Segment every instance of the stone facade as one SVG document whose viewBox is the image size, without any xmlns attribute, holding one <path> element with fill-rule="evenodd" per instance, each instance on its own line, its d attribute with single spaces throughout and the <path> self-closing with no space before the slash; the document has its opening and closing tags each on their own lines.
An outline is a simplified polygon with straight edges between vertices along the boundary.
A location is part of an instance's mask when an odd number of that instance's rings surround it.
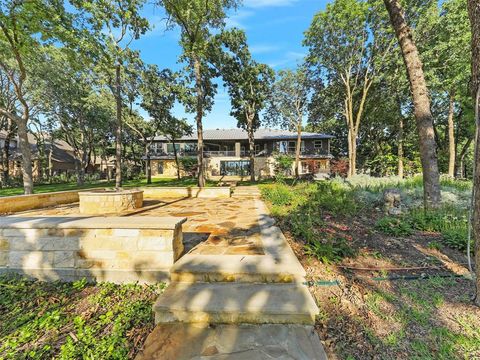
<svg viewBox="0 0 480 360">
<path fill-rule="evenodd" d="M 123 190 L 119 191 L 97 190 L 92 191 L 79 192 L 79 208 L 81 214 L 103 214 L 120 213 L 124 211 L 132 210 L 140 208 L 143 206 L 143 191 L 139 190 Z"/>
<path fill-rule="evenodd" d="M 181 255 L 184 250 L 182 228 L 185 218 L 171 218 L 147 217 L 137 218 L 109 217 L 107 222 L 103 217 L 78 218 L 74 217 L 37 217 L 33 218 L 3 217 L 0 221 L 0 273 L 14 272 L 44 280 L 62 280 L 71 281 L 83 278 L 98 281 L 129 282 L 154 282 L 162 280 L 168 280 L 170 268 Z"/>
</svg>

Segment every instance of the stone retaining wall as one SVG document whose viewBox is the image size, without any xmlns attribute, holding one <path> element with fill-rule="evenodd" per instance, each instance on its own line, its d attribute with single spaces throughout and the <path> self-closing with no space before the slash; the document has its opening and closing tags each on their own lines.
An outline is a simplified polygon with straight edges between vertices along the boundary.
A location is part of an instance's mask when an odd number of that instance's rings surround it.
<svg viewBox="0 0 480 360">
<path fill-rule="evenodd" d="M 203 188 L 193 187 L 144 187 L 140 189 L 144 191 L 144 197 L 147 198 L 186 197 L 211 198 L 226 198 L 231 196 L 231 191 L 230 187 L 207 187 Z"/>
<path fill-rule="evenodd" d="M 82 190 L 75 190 L 73 191 L 66 191 L 37 194 L 12 196 L 0 197 L 0 214 L 12 213 L 22 211 L 47 207 L 64 204 L 74 203 L 79 201 L 79 197 L 78 193 Z"/>
<path fill-rule="evenodd" d="M 143 217 L 139 218 L 109 217 L 108 221 L 101 217 L 32 217 L 28 218 L 16 217 L 2 217 L 0 221 L 0 273 L 14 272 L 44 280 L 59 280 L 72 281 L 86 277 L 89 281 L 137 282 L 152 282 L 168 280 L 170 268 L 183 252 L 182 224 L 186 218 L 173 218 Z"/>
<path fill-rule="evenodd" d="M 118 191 L 104 190 L 95 190 L 93 191 L 85 191 L 79 192 L 79 210 L 81 214 L 109 214 L 120 213 L 125 211 L 137 209 L 143 206 L 143 190 L 122 190 Z"/>
</svg>

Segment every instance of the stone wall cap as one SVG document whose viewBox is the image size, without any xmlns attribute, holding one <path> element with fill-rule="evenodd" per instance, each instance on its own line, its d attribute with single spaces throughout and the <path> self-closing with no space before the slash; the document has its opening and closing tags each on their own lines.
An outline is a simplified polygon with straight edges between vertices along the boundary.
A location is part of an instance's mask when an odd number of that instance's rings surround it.
<svg viewBox="0 0 480 360">
<path fill-rule="evenodd" d="M 92 189 L 94 190 L 89 190 L 79 191 L 79 195 L 82 196 L 118 196 L 134 194 L 142 193 L 145 191 L 138 189 L 127 189 L 121 190 L 99 189 Z"/>
<path fill-rule="evenodd" d="M 66 190 L 62 191 L 48 192 L 29 194 L 12 195 L 8 196 L 0 196 L 0 201 L 4 201 L 9 200 L 13 201 L 17 199 L 31 198 L 40 197 L 49 197 L 53 195 L 69 194 L 73 194 L 78 193 L 83 191 L 87 191 L 98 190 L 102 188 L 91 188 L 93 189 L 75 190 Z"/>
<path fill-rule="evenodd" d="M 151 216 L 131 217 L 110 217 L 88 216 L 81 217 L 65 216 L 45 216 L 27 217 L 5 216 L 0 218 L 0 229 L 12 228 L 19 229 L 42 229 L 49 228 L 72 229 L 147 229 L 174 230 L 186 221 L 187 217 L 155 217 Z"/>
</svg>

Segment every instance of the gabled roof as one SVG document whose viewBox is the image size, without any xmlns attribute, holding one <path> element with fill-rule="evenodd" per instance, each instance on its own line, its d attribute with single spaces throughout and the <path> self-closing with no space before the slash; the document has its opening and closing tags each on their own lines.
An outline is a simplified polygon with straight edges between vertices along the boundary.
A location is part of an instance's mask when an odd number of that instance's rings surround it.
<svg viewBox="0 0 480 360">
<path fill-rule="evenodd" d="M 247 132 L 243 129 L 237 128 L 231 129 L 207 129 L 203 131 L 203 139 L 208 141 L 209 140 L 248 140 Z M 297 139 L 297 133 L 295 132 L 284 130 L 261 128 L 263 129 L 257 129 L 254 136 L 256 140 L 282 140 Z M 302 139 L 329 139 L 334 136 L 320 133 L 302 132 Z M 182 137 L 176 141 L 188 141 L 197 140 L 197 135 L 195 131 L 192 135 Z M 169 141 L 165 136 L 159 135 L 161 136 L 155 136 L 154 140 L 161 141 Z"/>
</svg>

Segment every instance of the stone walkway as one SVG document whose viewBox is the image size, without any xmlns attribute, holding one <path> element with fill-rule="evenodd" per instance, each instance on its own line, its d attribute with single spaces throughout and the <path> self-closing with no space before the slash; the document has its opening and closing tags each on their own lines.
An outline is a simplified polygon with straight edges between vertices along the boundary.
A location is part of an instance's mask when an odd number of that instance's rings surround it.
<svg viewBox="0 0 480 360">
<path fill-rule="evenodd" d="M 307 288 L 303 283 L 305 272 L 280 230 L 268 215 L 264 204 L 258 197 L 258 192 L 247 193 L 240 199 L 234 198 L 238 208 L 248 207 L 251 235 L 259 239 L 255 241 L 263 253 L 218 255 L 194 250 L 184 255 L 171 270 L 171 284 L 154 305 L 154 309 L 157 326 L 147 339 L 144 350 L 138 355 L 137 360 L 154 359 L 178 360 L 205 359 L 326 359 L 325 353 L 313 328 L 318 309 Z M 221 219 L 214 218 L 212 224 L 223 227 Z M 241 219 L 240 213 L 233 221 Z"/>
</svg>

